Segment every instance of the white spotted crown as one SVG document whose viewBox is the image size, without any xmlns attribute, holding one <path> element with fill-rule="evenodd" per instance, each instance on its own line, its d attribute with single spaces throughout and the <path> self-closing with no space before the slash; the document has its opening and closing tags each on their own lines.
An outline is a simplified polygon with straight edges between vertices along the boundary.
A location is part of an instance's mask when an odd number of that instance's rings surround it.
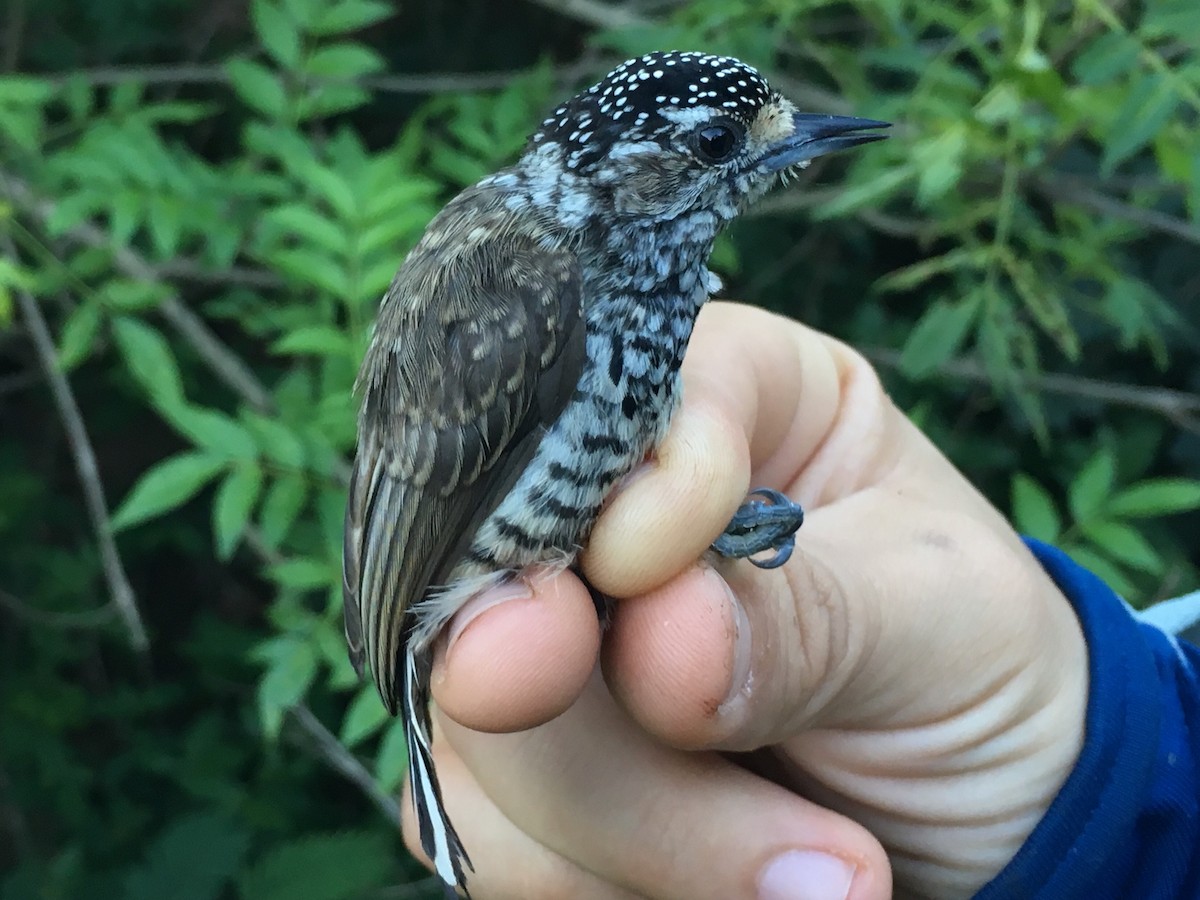
<svg viewBox="0 0 1200 900">
<path fill-rule="evenodd" d="M 563 147 L 566 165 L 572 169 L 585 169 L 599 159 L 618 140 L 652 140 L 675 127 L 663 114 L 664 110 L 708 107 L 748 124 L 774 93 L 756 69 L 732 57 L 711 55 L 695 51 L 650 53 L 622 63 L 599 82 L 554 110 L 531 139 L 531 146 L 551 142 Z"/>
</svg>

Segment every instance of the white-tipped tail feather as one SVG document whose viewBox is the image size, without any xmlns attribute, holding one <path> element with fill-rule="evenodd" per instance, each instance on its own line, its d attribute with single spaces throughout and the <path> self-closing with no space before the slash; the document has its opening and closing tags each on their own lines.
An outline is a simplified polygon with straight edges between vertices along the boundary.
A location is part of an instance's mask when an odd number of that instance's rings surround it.
<svg viewBox="0 0 1200 900">
<path fill-rule="evenodd" d="M 423 672 L 415 653 L 409 650 L 405 653 L 403 711 L 412 794 L 422 848 L 432 861 L 437 874 L 443 882 L 447 899 L 459 897 L 456 886 L 468 900 L 470 896 L 466 888 L 466 872 L 474 870 L 457 834 L 444 810 L 440 785 L 435 770 L 431 749 L 431 721 L 428 706 L 427 670 Z"/>
</svg>

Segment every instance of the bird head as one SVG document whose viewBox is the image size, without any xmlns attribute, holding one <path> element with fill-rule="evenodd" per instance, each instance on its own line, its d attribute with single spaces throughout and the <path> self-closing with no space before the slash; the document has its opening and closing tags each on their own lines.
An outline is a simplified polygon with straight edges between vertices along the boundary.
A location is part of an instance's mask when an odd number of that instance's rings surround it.
<svg viewBox="0 0 1200 900">
<path fill-rule="evenodd" d="M 802 113 L 770 85 L 757 70 L 731 57 L 692 52 L 654 52 L 621 64 L 602 80 L 563 104 L 544 120 L 527 145 L 520 164 L 529 170 L 550 169 L 588 190 L 611 198 L 611 211 L 618 217 L 672 219 L 693 212 L 709 212 L 726 222 L 783 177 L 821 155 L 881 139 L 887 123 L 867 119 Z"/>
</svg>

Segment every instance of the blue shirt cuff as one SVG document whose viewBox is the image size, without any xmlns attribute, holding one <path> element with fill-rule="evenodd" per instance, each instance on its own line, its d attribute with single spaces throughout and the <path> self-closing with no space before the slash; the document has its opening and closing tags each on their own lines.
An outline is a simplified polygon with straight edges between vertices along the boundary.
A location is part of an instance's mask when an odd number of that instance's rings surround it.
<svg viewBox="0 0 1200 900">
<path fill-rule="evenodd" d="M 1054 548 L 1029 539 L 1026 544 L 1075 609 L 1089 650 L 1089 685 L 1084 744 L 1077 764 L 1042 820 L 1010 864 L 976 895 L 977 900 L 999 900 L 1003 898 L 1113 900 L 1200 897 L 1200 773 L 1196 772 L 1200 734 L 1200 682 L 1197 678 L 1197 655 L 1158 629 L 1137 622 L 1128 607 L 1101 581 Z"/>
</svg>

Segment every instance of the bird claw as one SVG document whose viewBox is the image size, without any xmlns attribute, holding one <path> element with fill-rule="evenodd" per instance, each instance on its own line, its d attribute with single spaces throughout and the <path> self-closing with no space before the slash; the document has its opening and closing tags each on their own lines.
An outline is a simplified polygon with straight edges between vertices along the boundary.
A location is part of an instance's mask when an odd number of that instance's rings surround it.
<svg viewBox="0 0 1200 900">
<path fill-rule="evenodd" d="M 795 547 L 795 533 L 805 520 L 803 508 L 778 491 L 761 487 L 751 492 L 751 497 L 760 496 L 765 500 L 748 499 L 737 511 L 723 533 L 711 546 L 712 550 L 725 558 L 748 558 L 753 565 L 763 569 L 777 568 L 789 560 Z M 751 557 L 756 554 L 769 549 L 775 550 L 775 555 L 759 561 Z"/>
</svg>

